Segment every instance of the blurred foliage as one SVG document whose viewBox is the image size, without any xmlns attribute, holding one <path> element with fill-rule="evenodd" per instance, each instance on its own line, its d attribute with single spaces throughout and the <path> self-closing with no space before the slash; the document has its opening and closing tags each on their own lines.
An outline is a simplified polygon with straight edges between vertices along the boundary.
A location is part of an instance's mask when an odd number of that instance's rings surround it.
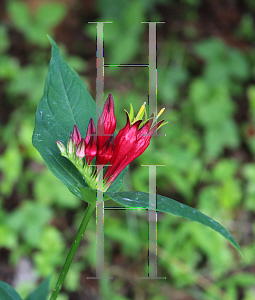
<svg viewBox="0 0 255 300">
<path fill-rule="evenodd" d="M 158 108 L 166 107 L 163 117 L 170 123 L 158 132 L 164 136 L 153 137 L 149 149 L 131 165 L 130 172 L 126 175 L 123 190 L 132 189 L 148 192 L 148 169 L 140 164 L 163 164 L 157 168 L 157 192 L 195 207 L 224 225 L 240 243 L 244 253 L 244 259 L 240 259 L 229 245 L 220 236 L 206 228 L 168 215 L 158 214 L 158 276 L 166 276 L 166 280 L 147 281 L 138 279 L 147 273 L 148 216 L 146 211 L 105 210 L 105 260 L 106 274 L 115 278 L 98 282 L 87 280 L 88 276 L 95 276 L 95 229 L 95 217 L 90 223 L 65 283 L 60 299 L 95 299 L 99 294 L 106 299 L 120 300 L 129 299 L 146 299 L 159 300 L 169 299 L 206 300 L 254 300 L 255 230 L 254 222 L 255 204 L 255 126 L 255 97 L 254 20 L 255 6 L 253 0 L 239 1 L 217 7 L 213 5 L 213 1 L 186 0 L 174 1 L 159 0 L 141 1 L 88 1 L 87 6 L 78 1 L 38 2 L 10 0 L 0 2 L 0 83 L 0 260 L 1 266 L 0 279 L 16 286 L 25 299 L 33 287 L 24 288 L 18 278 L 18 265 L 23 257 L 30 259 L 37 280 L 52 274 L 52 285 L 54 284 L 85 209 L 85 204 L 71 194 L 47 169 L 31 142 L 35 112 L 43 90 L 50 57 L 50 46 L 45 34 L 50 34 L 57 42 L 64 57 L 81 76 L 95 99 L 96 57 L 96 25 L 86 23 L 94 20 L 113 21 L 104 25 L 105 63 L 148 63 L 148 25 L 140 21 L 167 21 L 157 25 L 158 45 L 157 51 L 158 87 Z M 148 69 L 135 67 L 109 68 L 105 69 L 105 96 L 111 91 L 115 100 L 118 131 L 126 124 L 123 109 L 128 109 L 131 101 L 136 111 L 147 100 L 148 80 Z"/>
</svg>

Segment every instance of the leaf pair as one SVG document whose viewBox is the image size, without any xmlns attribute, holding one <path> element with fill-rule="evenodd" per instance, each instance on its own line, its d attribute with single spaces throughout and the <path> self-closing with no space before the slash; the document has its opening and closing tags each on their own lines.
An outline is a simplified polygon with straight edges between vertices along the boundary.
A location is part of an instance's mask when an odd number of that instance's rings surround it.
<svg viewBox="0 0 255 300">
<path fill-rule="evenodd" d="M 30 295 L 25 299 L 28 300 L 47 300 L 48 292 L 49 294 L 49 289 L 50 277 L 47 277 Z M 2 281 L 0 281 L 0 299 L 3 300 L 22 300 L 18 293 L 17 293 L 15 289 L 8 284 Z"/>
</svg>

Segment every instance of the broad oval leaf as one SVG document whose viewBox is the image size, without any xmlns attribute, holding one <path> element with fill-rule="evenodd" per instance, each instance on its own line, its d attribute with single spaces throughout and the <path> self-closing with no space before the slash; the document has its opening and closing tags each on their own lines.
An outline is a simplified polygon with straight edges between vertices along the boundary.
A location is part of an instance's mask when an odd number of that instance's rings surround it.
<svg viewBox="0 0 255 300">
<path fill-rule="evenodd" d="M 85 137 L 90 118 L 97 120 L 99 116 L 95 114 L 101 111 L 96 105 L 95 101 L 93 100 L 86 87 L 78 75 L 65 61 L 61 55 L 55 42 L 49 37 L 52 47 L 52 56 L 47 77 L 43 96 L 39 103 L 36 114 L 35 127 L 33 134 L 32 140 L 34 147 L 38 150 L 50 171 L 65 184 L 72 193 L 82 199 L 80 188 L 87 188 L 88 186 L 84 179 L 75 166 L 67 159 L 61 156 L 60 152 L 56 144 L 56 140 L 60 140 L 65 146 L 76 123 L 80 131 L 82 136 Z M 123 177 L 127 170 L 127 166 L 120 174 L 110 188 L 110 191 L 116 192 L 121 188 L 123 181 Z"/>
<path fill-rule="evenodd" d="M 200 223 L 212 229 L 220 234 L 225 238 L 242 254 L 242 252 L 238 244 L 230 233 L 222 226 L 217 222 L 195 209 L 186 205 L 176 201 L 170 198 L 159 195 L 157 195 L 157 211 L 159 211 L 167 213 L 193 221 Z M 128 207 L 140 207 L 149 208 L 149 194 L 142 192 L 124 192 L 114 193 L 106 192 L 105 194 L 109 197 L 116 202 Z M 156 205 L 152 205 L 153 210 L 156 210 Z"/>
<path fill-rule="evenodd" d="M 57 139 L 66 144 L 75 124 L 80 129 L 81 135 L 85 137 L 88 124 L 91 117 L 96 121 L 96 103 L 92 98 L 83 82 L 77 74 L 63 59 L 55 42 L 50 38 L 52 46 L 52 56 L 47 77 L 43 96 L 39 103 L 36 114 L 35 127 L 32 139 L 34 147 L 38 150 L 50 171 L 66 185 L 70 191 L 78 197 L 81 197 L 79 187 L 88 187 L 82 176 L 73 164 L 65 158 L 61 156 L 60 152 L 56 144 Z"/>
<path fill-rule="evenodd" d="M 18 293 L 15 291 L 13 287 L 6 283 L 2 281 L 0 281 L 0 299 L 3 300 L 22 300 Z"/>
</svg>

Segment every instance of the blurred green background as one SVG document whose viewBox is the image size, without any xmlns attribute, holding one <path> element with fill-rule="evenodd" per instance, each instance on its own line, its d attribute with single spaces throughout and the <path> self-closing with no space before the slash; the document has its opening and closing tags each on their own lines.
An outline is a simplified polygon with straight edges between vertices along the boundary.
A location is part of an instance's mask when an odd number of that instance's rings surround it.
<svg viewBox="0 0 255 300">
<path fill-rule="evenodd" d="M 141 157 L 132 163 L 126 176 L 123 190 L 135 190 L 148 191 L 148 169 L 140 164 L 165 164 L 157 171 L 157 192 L 194 207 L 213 218 L 227 228 L 240 244 L 244 254 L 244 259 L 219 235 L 201 225 L 158 212 L 158 276 L 165 276 L 166 280 L 139 280 L 147 274 L 148 214 L 144 211 L 105 211 L 105 263 L 106 273 L 113 276 L 114 280 L 87 280 L 87 276 L 95 276 L 95 215 L 91 221 L 66 280 L 59 300 L 85 300 L 89 299 L 136 300 L 255 300 L 255 183 L 255 129 L 254 125 L 255 111 L 255 42 L 254 24 L 255 2 L 251 0 L 225 1 L 203 0 L 93 1 L 70 0 L 46 2 L 42 0 L 10 1 L 0 0 L 0 279 L 16 287 L 24 298 L 40 280 L 51 274 L 53 287 L 87 205 L 69 193 L 65 186 L 50 173 L 31 142 L 36 108 L 42 95 L 50 58 L 50 44 L 45 34 L 49 34 L 55 39 L 64 57 L 83 79 L 94 99 L 96 94 L 96 26 L 88 21 L 114 21 L 104 26 L 105 38 L 105 63 L 148 63 L 148 25 L 140 21 L 166 21 L 157 27 L 158 108 L 166 107 L 163 117 L 170 123 L 161 129 L 160 133 L 167 135 L 153 138 L 150 146 Z M 124 68 L 105 68 L 105 99 L 111 91 L 115 101 L 118 131 L 125 125 L 124 109 L 129 109 L 130 101 L 136 110 L 147 100 L 148 86 L 148 68 Z"/>
</svg>

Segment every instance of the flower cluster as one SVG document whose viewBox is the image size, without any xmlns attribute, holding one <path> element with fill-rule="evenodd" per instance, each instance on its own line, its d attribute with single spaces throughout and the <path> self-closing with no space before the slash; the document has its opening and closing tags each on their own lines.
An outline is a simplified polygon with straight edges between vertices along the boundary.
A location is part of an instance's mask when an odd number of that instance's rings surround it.
<svg viewBox="0 0 255 300">
<path fill-rule="evenodd" d="M 109 94 L 104 106 L 103 111 L 98 121 L 97 128 L 97 133 L 93 119 L 91 118 L 88 125 L 86 137 L 82 138 L 79 130 L 75 124 L 66 148 L 61 141 L 57 141 L 57 145 L 62 155 L 68 158 L 78 169 L 84 177 L 89 186 L 94 189 L 99 188 L 97 178 L 97 174 L 102 171 L 103 166 L 109 163 L 106 171 L 104 175 L 104 186 L 99 189 L 106 191 L 124 168 L 132 161 L 143 153 L 149 145 L 152 134 L 160 127 L 165 124 L 163 120 L 157 123 L 157 119 L 163 113 L 163 108 L 157 116 L 153 115 L 148 119 L 142 120 L 144 113 L 146 114 L 144 103 L 135 119 L 132 106 L 129 113 L 126 112 L 127 116 L 127 122 L 124 128 L 120 131 L 114 139 L 114 133 L 116 126 L 116 120 L 114 112 L 114 103 L 112 94 Z M 93 170 L 91 162 L 96 157 L 95 165 L 98 167 Z"/>
</svg>

